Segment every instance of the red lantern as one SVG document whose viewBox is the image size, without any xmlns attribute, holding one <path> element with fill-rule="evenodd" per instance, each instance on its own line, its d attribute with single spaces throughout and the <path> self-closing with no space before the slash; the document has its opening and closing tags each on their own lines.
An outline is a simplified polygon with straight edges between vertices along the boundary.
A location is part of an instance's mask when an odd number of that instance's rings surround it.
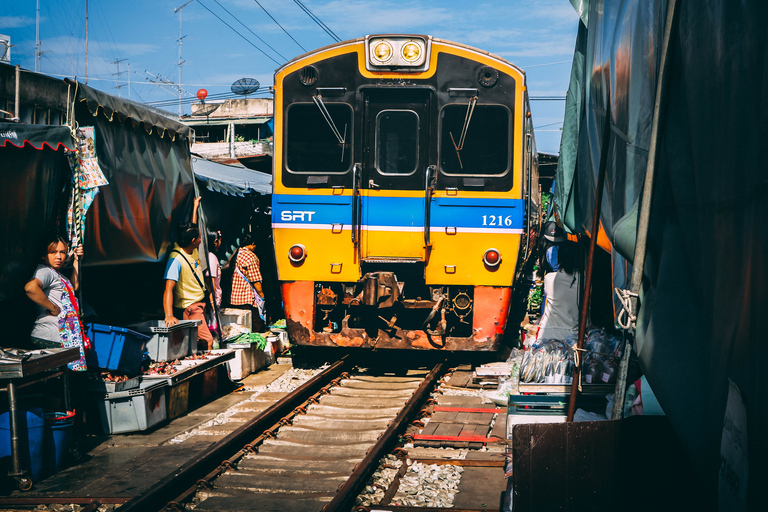
<svg viewBox="0 0 768 512">
<path fill-rule="evenodd" d="M 201 89 L 197 91 L 197 96 L 202 102 L 207 97 L 208 93 L 209 92 L 205 89 Z"/>
</svg>

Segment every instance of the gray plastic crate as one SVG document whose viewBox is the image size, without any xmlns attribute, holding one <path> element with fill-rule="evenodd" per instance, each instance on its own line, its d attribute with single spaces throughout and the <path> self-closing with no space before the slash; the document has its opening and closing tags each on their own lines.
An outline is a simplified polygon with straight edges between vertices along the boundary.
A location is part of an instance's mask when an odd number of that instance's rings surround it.
<svg viewBox="0 0 768 512">
<path fill-rule="evenodd" d="M 141 382 L 141 376 L 137 376 L 121 382 L 106 382 L 101 380 L 91 381 L 88 386 L 92 391 L 99 391 L 107 393 L 111 393 L 129 390 L 138 388 Z"/>
<path fill-rule="evenodd" d="M 201 324 L 201 320 L 180 320 L 177 325 L 167 328 L 163 320 L 153 320 L 130 325 L 130 328 L 142 333 L 146 333 L 152 337 L 147 342 L 147 351 L 152 361 L 171 361 L 185 357 L 196 351 L 197 345 L 197 327 Z"/>
<path fill-rule="evenodd" d="M 146 430 L 165 420 L 167 416 L 166 396 L 165 389 L 168 383 L 164 381 L 141 383 L 140 388 L 103 395 L 99 404 L 99 409 L 103 429 L 106 434 L 126 433 Z"/>
</svg>

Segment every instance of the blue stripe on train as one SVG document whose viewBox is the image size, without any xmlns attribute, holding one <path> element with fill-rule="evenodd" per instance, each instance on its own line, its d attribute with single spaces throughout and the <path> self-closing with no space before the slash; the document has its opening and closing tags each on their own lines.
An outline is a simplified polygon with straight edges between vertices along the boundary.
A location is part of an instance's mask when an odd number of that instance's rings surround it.
<svg viewBox="0 0 768 512">
<path fill-rule="evenodd" d="M 523 229 L 524 201 L 516 199 L 474 198 L 436 198 L 432 200 L 431 213 L 431 227 L 438 227 Z M 273 195 L 272 215 L 274 223 L 307 224 L 351 224 L 351 196 L 324 196 L 284 195 Z M 407 197 L 362 197 L 362 212 L 361 223 L 365 226 L 419 227 L 424 226 L 424 199 Z"/>
</svg>

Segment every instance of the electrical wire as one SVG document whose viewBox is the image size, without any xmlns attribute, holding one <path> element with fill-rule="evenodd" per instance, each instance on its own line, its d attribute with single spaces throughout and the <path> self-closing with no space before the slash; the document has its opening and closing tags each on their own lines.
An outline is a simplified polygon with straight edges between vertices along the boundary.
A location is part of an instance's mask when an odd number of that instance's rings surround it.
<svg viewBox="0 0 768 512">
<path fill-rule="evenodd" d="M 281 63 L 274 59 L 244 36 L 206 6 L 202 1 L 198 0 L 198 3 L 202 6 L 223 23 L 234 32 L 275 63 L 279 66 Z"/>
<path fill-rule="evenodd" d="M 299 0 L 294 0 L 295 3 L 317 24 L 330 36 L 337 42 L 341 42 L 341 39 L 329 28 L 308 8 Z"/>
<path fill-rule="evenodd" d="M 258 0 L 254 0 L 257 4 L 286 34 L 305 52 L 307 52 L 306 48 L 305 48 L 278 22 L 261 4 Z"/>
<path fill-rule="evenodd" d="M 235 16 L 221 4 L 218 0 L 213 1 L 218 4 L 221 8 L 231 16 L 263 43 L 273 51 L 279 56 L 286 61 L 289 60 L 270 45 L 254 32 L 242 22 L 239 18 Z"/>
</svg>

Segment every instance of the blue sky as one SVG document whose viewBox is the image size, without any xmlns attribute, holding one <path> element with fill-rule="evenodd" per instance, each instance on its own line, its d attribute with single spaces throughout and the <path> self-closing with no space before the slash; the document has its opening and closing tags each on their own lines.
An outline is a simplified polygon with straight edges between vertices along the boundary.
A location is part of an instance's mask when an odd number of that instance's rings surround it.
<svg viewBox="0 0 768 512">
<path fill-rule="evenodd" d="M 531 98 L 565 97 L 579 18 L 568 0 L 513 0 L 475 3 L 464 0 L 419 1 L 363 0 L 301 0 L 330 30 L 343 40 L 379 33 L 419 33 L 463 43 L 497 54 L 527 71 L 529 91 Z M 207 0 L 193 0 L 181 10 L 182 35 L 182 88 L 193 96 L 204 87 L 210 96 L 229 93 L 232 82 L 243 77 L 255 78 L 264 86 L 272 85 L 274 69 L 306 51 L 335 42 L 294 0 Z M 130 64 L 130 99 L 143 102 L 177 101 L 158 105 L 178 114 L 178 94 L 148 81 L 163 78 L 179 83 L 179 13 L 173 12 L 187 0 L 88 0 L 88 86 L 128 98 L 128 68 Z M 41 73 L 85 79 L 85 0 L 40 0 Z M 0 11 L 0 34 L 11 35 L 11 63 L 35 70 L 36 0 L 7 0 Z M 558 152 L 565 101 L 537 100 L 531 103 L 539 151 Z M 189 100 L 183 104 L 184 112 L 189 113 Z"/>
</svg>

